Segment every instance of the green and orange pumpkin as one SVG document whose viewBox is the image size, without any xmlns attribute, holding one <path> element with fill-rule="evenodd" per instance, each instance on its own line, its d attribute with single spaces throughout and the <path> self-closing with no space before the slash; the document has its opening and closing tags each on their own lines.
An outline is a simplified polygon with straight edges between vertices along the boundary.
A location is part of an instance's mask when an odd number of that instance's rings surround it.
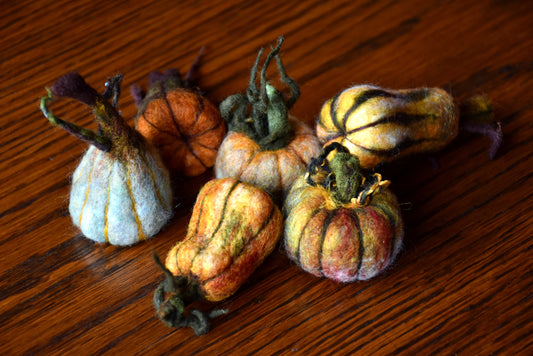
<svg viewBox="0 0 533 356">
<path fill-rule="evenodd" d="M 299 97 L 300 92 L 297 83 L 286 74 L 278 53 L 284 38 L 279 38 L 277 47 L 267 56 L 260 75 L 260 89 L 256 87 L 255 82 L 259 61 L 262 54 L 261 49 L 253 67 L 246 95 L 238 94 L 229 97 L 220 104 L 221 114 L 228 124 L 229 132 L 219 149 L 214 168 L 217 178 L 233 177 L 257 186 L 272 194 L 286 193 L 296 178 L 303 173 L 313 157 L 320 153 L 321 145 L 312 129 L 305 124 L 289 114 L 289 110 Z M 272 58 L 276 59 L 281 79 L 291 89 L 291 96 L 287 99 L 273 86 L 266 81 L 266 71 Z"/>
<path fill-rule="evenodd" d="M 349 282 L 369 279 L 377 275 L 393 262 L 401 248 L 403 235 L 403 224 L 399 207 L 396 197 L 388 188 L 389 181 L 383 181 L 378 173 L 368 177 L 362 175 L 357 157 L 350 154 L 347 149 L 336 142 L 327 146 L 322 154 L 312 162 L 307 172 L 296 181 L 290 191 L 285 202 L 284 211 L 286 215 L 284 243 L 288 256 L 304 270 L 317 276 L 326 277 L 339 282 Z"/>
</svg>

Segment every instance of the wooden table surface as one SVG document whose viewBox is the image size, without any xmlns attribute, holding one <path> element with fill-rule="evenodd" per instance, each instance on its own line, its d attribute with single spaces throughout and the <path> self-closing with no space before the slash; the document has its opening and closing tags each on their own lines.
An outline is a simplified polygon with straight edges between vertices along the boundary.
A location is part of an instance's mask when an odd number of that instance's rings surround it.
<svg viewBox="0 0 533 356">
<path fill-rule="evenodd" d="M 2 1 L 1 5 L 0 240 L 0 355 L 33 354 L 284 354 L 533 355 L 533 237 L 533 104 L 533 2 L 523 1 L 196 1 Z M 406 242 L 394 266 L 371 281 L 341 284 L 305 273 L 287 258 L 281 245 L 233 296 L 215 306 L 229 309 L 229 313 L 214 320 L 211 332 L 198 338 L 191 329 L 170 329 L 157 319 L 150 300 L 163 275 L 152 260 L 152 250 L 163 256 L 184 234 L 199 187 L 213 177 L 212 171 L 195 178 L 174 177 L 175 212 L 172 220 L 154 239 L 127 248 L 93 244 L 73 226 L 67 210 L 71 176 L 87 145 L 48 123 L 39 110 L 38 100 L 55 79 L 69 71 L 78 71 L 99 90 L 110 75 L 125 74 L 120 109 L 131 125 L 137 110 L 127 88 L 134 83 L 146 86 L 148 72 L 173 67 L 185 73 L 202 45 L 206 46 L 198 77 L 200 86 L 215 103 L 245 89 L 258 48 L 271 46 L 281 34 L 286 36 L 281 55 L 288 72 L 301 86 L 301 97 L 291 112 L 313 126 L 323 102 L 351 84 L 370 83 L 394 89 L 427 86 L 446 88 L 458 99 L 482 92 L 490 95 L 505 138 L 495 160 L 488 159 L 488 138 L 464 132 L 444 150 L 433 155 L 439 167 L 418 156 L 384 168 L 403 207 Z M 64 100 L 54 105 L 56 114 L 88 128 L 96 128 L 89 110 L 72 101 Z"/>
</svg>

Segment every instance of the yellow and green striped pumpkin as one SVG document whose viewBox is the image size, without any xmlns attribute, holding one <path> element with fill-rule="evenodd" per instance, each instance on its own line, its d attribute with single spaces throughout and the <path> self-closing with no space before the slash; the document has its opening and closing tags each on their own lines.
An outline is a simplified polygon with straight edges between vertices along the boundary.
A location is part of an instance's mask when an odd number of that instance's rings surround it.
<svg viewBox="0 0 533 356">
<path fill-rule="evenodd" d="M 368 169 L 389 161 L 412 154 L 440 150 L 457 136 L 459 124 L 458 115 L 452 96 L 442 89 L 436 88 L 422 88 L 399 90 L 391 90 L 369 85 L 358 85 L 342 91 L 323 104 L 317 124 L 317 136 L 324 145 L 337 142 L 348 148 L 350 152 L 358 157 L 363 168 Z"/>
</svg>

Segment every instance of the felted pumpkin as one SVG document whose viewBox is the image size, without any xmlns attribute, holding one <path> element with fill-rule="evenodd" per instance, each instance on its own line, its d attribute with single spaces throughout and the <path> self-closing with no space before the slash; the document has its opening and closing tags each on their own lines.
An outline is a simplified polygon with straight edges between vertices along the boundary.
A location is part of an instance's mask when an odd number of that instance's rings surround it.
<svg viewBox="0 0 533 356">
<path fill-rule="evenodd" d="M 128 126 L 118 112 L 117 106 L 122 76 L 115 76 L 106 83 L 107 88 L 103 95 L 98 94 L 78 73 L 69 73 L 59 78 L 48 91 L 48 96 L 41 98 L 41 110 L 51 123 L 59 126 L 75 136 L 89 143 L 90 147 L 74 172 L 70 196 L 69 211 L 74 223 L 86 237 L 100 243 L 106 242 L 115 245 L 130 245 L 154 236 L 165 224 L 171 216 L 172 196 L 168 172 L 162 163 L 155 148 L 146 142 L 135 130 Z M 56 117 L 48 107 L 48 103 L 53 100 L 53 96 L 73 98 L 89 106 L 93 111 L 99 126 L 97 133 Z M 113 98 L 113 103 L 108 102 Z"/>
<path fill-rule="evenodd" d="M 369 85 L 357 85 L 340 92 L 323 105 L 316 127 L 317 136 L 324 145 L 333 142 L 337 142 L 345 146 L 352 154 L 357 155 L 363 168 L 370 169 L 381 163 L 388 162 L 411 154 L 429 152 L 440 150 L 456 137 L 459 131 L 459 109 L 451 95 L 439 88 L 421 88 L 401 90 L 391 90 Z M 483 132 L 491 138 L 492 146 L 489 155 L 493 158 L 501 142 L 501 128 L 498 124 L 494 125 L 491 105 L 488 97 L 481 95 L 464 102 L 462 109 L 466 130 Z"/>
<path fill-rule="evenodd" d="M 295 182 L 288 195 L 284 207 L 286 216 L 284 242 L 288 256 L 304 270 L 319 277 L 326 277 L 339 282 L 350 282 L 369 279 L 377 275 L 393 262 L 401 247 L 403 235 L 403 224 L 398 203 L 394 194 L 388 189 L 389 181 L 382 180 L 379 174 L 366 177 L 361 174 L 358 159 L 339 143 L 327 145 L 322 154 L 311 163 L 306 174 L 302 176 Z M 334 158 L 327 158 L 335 153 Z"/>
<path fill-rule="evenodd" d="M 262 53 L 261 49 L 252 70 L 247 95 L 237 94 L 229 97 L 221 103 L 220 108 L 223 118 L 228 122 L 229 132 L 219 148 L 214 169 L 217 178 L 233 177 L 257 186 L 275 195 L 282 192 L 286 193 L 296 178 L 304 172 L 312 157 L 319 154 L 321 146 L 313 131 L 304 123 L 289 115 L 289 110 L 298 98 L 300 92 L 297 83 L 286 75 L 279 53 L 283 38 L 279 38 L 277 45 L 266 58 L 260 76 L 260 90 L 256 87 L 255 80 L 259 63 Z M 266 71 L 273 57 L 276 59 L 282 81 L 289 86 L 292 95 L 286 100 L 276 88 L 266 82 Z"/>
<path fill-rule="evenodd" d="M 168 70 L 162 74 L 158 72 L 151 73 L 149 77 L 150 88 L 145 95 L 139 86 L 132 86 L 132 92 L 138 105 L 138 116 L 136 120 L 136 128 L 146 139 L 158 148 L 165 164 L 171 172 L 187 176 L 195 176 L 201 174 L 214 165 L 217 151 L 226 133 L 226 126 L 217 107 L 197 90 L 190 89 L 190 77 L 197 62 L 196 60 L 184 81 L 177 70 Z"/>
<path fill-rule="evenodd" d="M 193 301 L 202 300 L 217 302 L 225 299 L 234 294 L 253 272 L 273 250 L 280 238 L 283 228 L 282 215 L 268 193 L 256 187 L 232 178 L 210 180 L 199 192 L 190 220 L 186 237 L 172 248 L 168 254 L 164 270 L 168 278 L 158 288 L 154 296 L 154 303 L 159 316 L 169 326 L 178 327 L 191 326 L 198 335 L 207 332 L 209 319 L 220 314 L 218 310 L 213 313 L 204 313 L 197 310 L 187 311 L 186 306 Z M 172 297 L 165 301 L 165 293 L 171 293 Z"/>
</svg>

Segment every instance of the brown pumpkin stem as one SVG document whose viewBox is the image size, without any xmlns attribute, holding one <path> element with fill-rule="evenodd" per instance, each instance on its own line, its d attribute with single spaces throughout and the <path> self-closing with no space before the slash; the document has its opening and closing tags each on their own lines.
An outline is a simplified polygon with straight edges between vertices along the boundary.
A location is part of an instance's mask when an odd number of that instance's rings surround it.
<svg viewBox="0 0 533 356">
<path fill-rule="evenodd" d="M 175 277 L 161 261 L 155 252 L 153 256 L 155 263 L 164 271 L 165 279 L 158 286 L 154 294 L 153 303 L 159 318 L 169 327 L 181 328 L 188 327 L 192 328 L 197 335 L 202 335 L 206 333 L 210 330 L 210 320 L 228 312 L 226 309 L 216 309 L 208 312 L 204 312 L 196 309 L 187 310 L 187 306 L 194 301 L 199 301 L 203 299 L 198 289 L 195 285 L 189 283 L 185 277 Z"/>
<path fill-rule="evenodd" d="M 200 88 L 192 89 L 195 85 L 193 77 L 199 66 L 201 57 L 206 49 L 203 45 L 193 63 L 190 67 L 184 79 L 182 77 L 181 73 L 176 69 L 170 68 L 162 73 L 158 71 L 153 71 L 149 73 L 148 78 L 149 89 L 147 93 L 138 85 L 132 85 L 130 88 L 130 92 L 138 108 L 139 116 L 143 114 L 149 102 L 155 99 L 164 98 L 169 91 L 175 90 L 180 88 L 200 92 Z"/>
<path fill-rule="evenodd" d="M 47 96 L 43 96 L 40 101 L 40 108 L 45 117 L 54 125 L 59 126 L 71 134 L 105 152 L 109 152 L 117 158 L 126 158 L 130 149 L 140 145 L 139 136 L 133 129 L 129 127 L 119 113 L 117 108 L 120 94 L 120 86 L 122 79 L 122 75 L 118 75 L 111 78 L 106 82 L 106 89 L 102 95 L 86 83 L 84 79 L 77 73 L 71 72 L 60 77 L 51 88 L 46 88 Z M 98 124 L 98 132 L 89 130 L 55 116 L 48 106 L 55 96 L 72 98 L 83 103 L 92 109 Z"/>
<path fill-rule="evenodd" d="M 279 36 L 277 46 L 267 55 L 260 74 L 260 89 L 256 85 L 256 80 L 259 64 L 264 49 L 260 49 L 251 72 L 249 84 L 245 95 L 237 94 L 227 97 L 220 105 L 221 114 L 228 124 L 229 130 L 243 133 L 247 135 L 260 145 L 263 150 L 274 150 L 286 147 L 292 137 L 289 121 L 289 110 L 299 98 L 300 92 L 298 84 L 287 75 L 279 54 L 284 38 Z M 275 58 L 282 82 L 290 88 L 290 96 L 287 100 L 278 90 L 266 81 L 266 72 L 273 58 Z"/>
<path fill-rule="evenodd" d="M 371 179 L 366 179 L 361 172 L 359 160 L 356 156 L 349 153 L 348 149 L 336 142 L 334 142 L 324 147 L 323 151 L 317 158 L 313 158 L 306 173 L 307 183 L 315 187 L 318 183 L 313 180 L 313 176 L 320 173 L 327 175 L 319 185 L 331 191 L 334 198 L 341 204 L 346 204 L 351 203 L 362 206 L 367 205 L 370 201 L 371 196 L 384 186 L 388 186 L 389 181 L 384 181 L 378 173 L 374 174 Z M 328 160 L 328 156 L 335 150 L 337 151 L 332 159 Z"/>
</svg>

